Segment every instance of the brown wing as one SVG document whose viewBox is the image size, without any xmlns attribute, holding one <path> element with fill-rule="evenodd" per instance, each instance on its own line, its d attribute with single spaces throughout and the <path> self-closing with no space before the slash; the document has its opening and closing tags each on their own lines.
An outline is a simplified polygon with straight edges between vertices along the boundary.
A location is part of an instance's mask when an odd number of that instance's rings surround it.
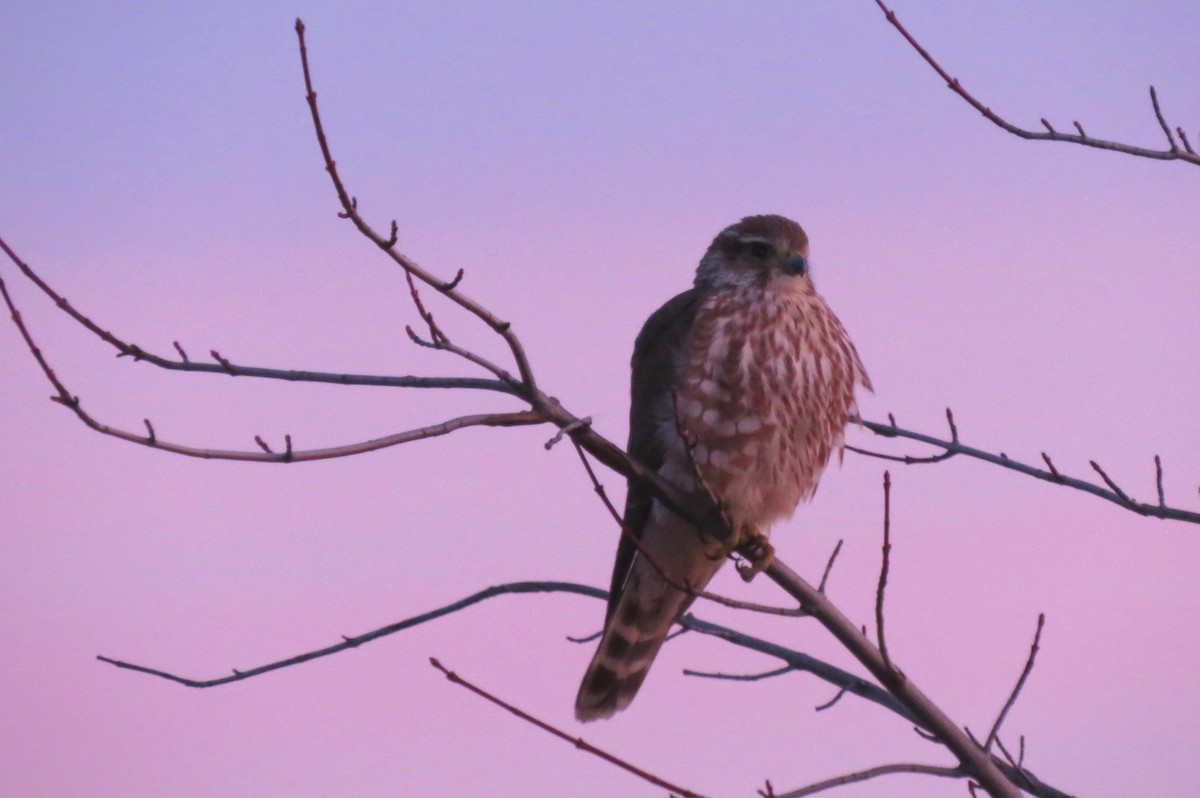
<svg viewBox="0 0 1200 798">
<path fill-rule="evenodd" d="M 631 456 L 652 470 L 657 470 L 663 463 L 665 448 L 660 432 L 664 423 L 670 423 L 674 413 L 671 390 L 679 383 L 684 366 L 685 344 L 703 297 L 694 287 L 674 297 L 650 316 L 637 337 L 632 358 L 630 429 L 627 450 Z M 640 538 L 653 504 L 652 492 L 639 482 L 631 481 L 628 488 L 624 516 L 625 525 L 633 535 Z M 618 547 L 611 581 L 606 621 L 612 617 L 629 574 L 636 550 L 632 541 L 622 534 Z"/>
</svg>

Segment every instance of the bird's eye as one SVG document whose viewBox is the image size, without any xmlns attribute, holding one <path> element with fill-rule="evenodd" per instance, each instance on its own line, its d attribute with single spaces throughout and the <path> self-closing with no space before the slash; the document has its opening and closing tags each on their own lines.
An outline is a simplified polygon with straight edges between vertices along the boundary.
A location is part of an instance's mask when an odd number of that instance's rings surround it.
<svg viewBox="0 0 1200 798">
<path fill-rule="evenodd" d="M 765 242 L 757 241 L 748 243 L 747 248 L 748 253 L 753 257 L 759 259 L 764 259 L 770 256 L 774 253 L 773 247 Z"/>
</svg>

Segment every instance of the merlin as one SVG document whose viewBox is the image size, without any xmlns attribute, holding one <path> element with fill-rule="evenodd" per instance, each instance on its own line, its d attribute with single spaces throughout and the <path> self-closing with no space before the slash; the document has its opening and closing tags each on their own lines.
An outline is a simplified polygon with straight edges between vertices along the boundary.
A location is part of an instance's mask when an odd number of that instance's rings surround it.
<svg viewBox="0 0 1200 798">
<path fill-rule="evenodd" d="M 671 626 L 720 567 L 737 540 L 758 539 L 765 561 L 771 551 L 765 535 L 773 522 L 790 517 L 800 501 L 811 498 L 832 452 L 841 450 L 845 425 L 855 411 L 855 387 L 871 390 L 871 382 L 843 326 L 814 287 L 809 268 L 807 235 L 797 223 L 777 215 L 748 216 L 718 234 L 699 263 L 692 288 L 674 297 L 649 317 L 636 340 L 633 356 L 628 453 L 688 496 L 700 514 L 715 501 L 733 528 L 732 540 L 717 548 L 696 526 L 657 501 L 647 485 L 630 480 L 603 633 L 575 700 L 576 717 L 583 722 L 608 717 L 626 708 L 635 696 Z"/>
</svg>

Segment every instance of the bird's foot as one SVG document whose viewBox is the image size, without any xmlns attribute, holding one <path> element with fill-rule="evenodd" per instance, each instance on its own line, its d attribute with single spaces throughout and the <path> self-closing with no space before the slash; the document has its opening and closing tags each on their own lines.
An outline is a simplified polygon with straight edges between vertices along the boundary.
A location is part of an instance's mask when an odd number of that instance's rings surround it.
<svg viewBox="0 0 1200 798">
<path fill-rule="evenodd" d="M 737 549 L 745 559 L 745 563 L 739 563 L 736 567 L 743 580 L 749 582 L 759 573 L 766 570 L 774 560 L 775 552 L 767 537 L 755 524 L 746 523 L 736 526 L 732 549 Z"/>
</svg>

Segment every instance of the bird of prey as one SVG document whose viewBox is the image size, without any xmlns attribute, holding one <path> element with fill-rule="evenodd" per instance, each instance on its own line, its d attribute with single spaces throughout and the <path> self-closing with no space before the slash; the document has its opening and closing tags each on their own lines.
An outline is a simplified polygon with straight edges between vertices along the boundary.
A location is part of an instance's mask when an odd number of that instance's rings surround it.
<svg viewBox="0 0 1200 798">
<path fill-rule="evenodd" d="M 718 233 L 699 263 L 692 288 L 674 297 L 650 316 L 636 340 L 632 361 L 629 454 L 679 489 L 700 512 L 716 501 L 733 528 L 733 540 L 717 550 L 695 525 L 660 504 L 646 485 L 630 479 L 603 634 L 577 694 L 575 713 L 580 721 L 607 718 L 629 706 L 672 624 L 710 580 L 738 540 L 758 539 L 763 556 L 755 567 L 765 567 L 771 551 L 764 534 L 772 523 L 792 515 L 799 502 L 810 498 L 833 451 L 841 452 L 845 424 L 855 411 L 855 386 L 871 390 L 870 380 L 844 327 L 815 289 L 809 269 L 807 236 L 798 224 L 780 215 L 749 216 Z"/>
</svg>

